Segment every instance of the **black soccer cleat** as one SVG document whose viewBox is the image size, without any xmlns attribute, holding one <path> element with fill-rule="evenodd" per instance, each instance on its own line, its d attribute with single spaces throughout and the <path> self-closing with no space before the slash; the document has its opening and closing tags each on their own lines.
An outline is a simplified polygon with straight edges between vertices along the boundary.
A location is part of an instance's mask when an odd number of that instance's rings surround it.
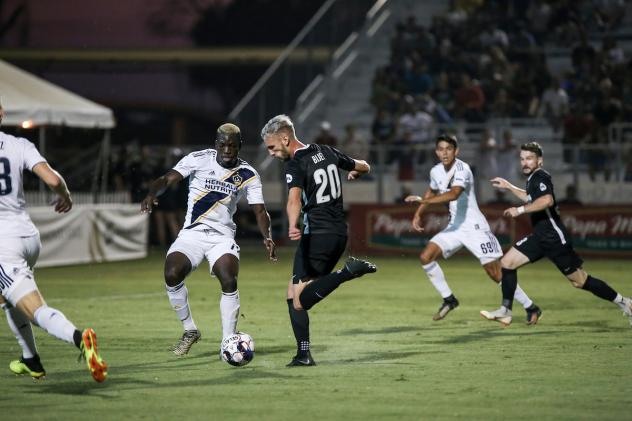
<svg viewBox="0 0 632 421">
<path fill-rule="evenodd" d="M 542 315 L 542 311 L 537 305 L 533 304 L 529 308 L 525 309 L 526 313 L 526 324 L 529 325 L 534 325 L 538 322 Z"/>
<path fill-rule="evenodd" d="M 312 357 L 310 351 L 306 351 L 301 353 L 299 356 L 298 352 L 286 366 L 288 367 L 305 366 L 314 366 L 317 364 Z"/>
<path fill-rule="evenodd" d="M 377 269 L 376 265 L 370 262 L 358 259 L 354 257 L 349 257 L 345 263 L 344 268 L 349 272 L 355 277 L 360 277 L 368 273 L 376 273 Z"/>
<path fill-rule="evenodd" d="M 446 317 L 449 312 L 459 306 L 459 301 L 452 295 L 444 299 L 438 311 L 433 316 L 433 320 L 436 321 L 441 320 Z"/>
</svg>

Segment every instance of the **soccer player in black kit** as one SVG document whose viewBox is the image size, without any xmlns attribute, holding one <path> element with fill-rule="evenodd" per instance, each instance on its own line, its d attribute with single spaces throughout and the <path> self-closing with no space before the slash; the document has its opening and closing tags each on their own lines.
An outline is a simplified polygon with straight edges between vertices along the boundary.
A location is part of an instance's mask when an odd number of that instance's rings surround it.
<svg viewBox="0 0 632 421">
<path fill-rule="evenodd" d="M 287 212 L 289 225 L 288 233 L 290 240 L 300 240 L 295 253 L 292 278 L 288 284 L 287 300 L 292 327 L 297 343 L 297 352 L 288 366 L 311 366 L 315 364 L 310 352 L 308 310 L 332 292 L 344 282 L 378 270 L 374 264 L 350 256 L 342 269 L 332 272 L 347 246 L 347 225 L 344 219 L 340 169 L 348 171 L 347 179 L 352 180 L 370 171 L 370 167 L 365 161 L 352 159 L 331 146 L 314 144 L 305 145 L 296 138 L 293 122 L 287 115 L 278 115 L 270 120 L 261 131 L 261 136 L 271 156 L 283 160 L 288 188 Z M 303 229 L 298 228 L 301 210 L 303 214 Z"/>
<path fill-rule="evenodd" d="M 527 177 L 526 191 L 511 184 L 506 180 L 498 177 L 491 180 L 493 185 L 499 189 L 508 190 L 525 203 L 525 205 L 506 209 L 503 214 L 514 218 L 525 213 L 530 215 L 533 228 L 533 233 L 517 242 L 501 259 L 502 273 L 502 288 L 503 300 L 500 309 L 493 311 L 481 311 L 481 315 L 488 320 L 495 320 L 507 327 L 512 321 L 511 309 L 517 282 L 517 269 L 528 263 L 532 263 L 544 257 L 548 257 L 570 281 L 574 287 L 584 289 L 605 300 L 613 302 L 621 308 L 632 324 L 632 300 L 619 294 L 605 282 L 588 274 L 582 267 L 583 261 L 576 253 L 571 242 L 571 238 L 561 220 L 557 206 L 551 177 L 549 173 L 542 169 L 543 153 L 541 146 L 535 141 L 521 145 L 520 163 L 523 174 Z"/>
</svg>

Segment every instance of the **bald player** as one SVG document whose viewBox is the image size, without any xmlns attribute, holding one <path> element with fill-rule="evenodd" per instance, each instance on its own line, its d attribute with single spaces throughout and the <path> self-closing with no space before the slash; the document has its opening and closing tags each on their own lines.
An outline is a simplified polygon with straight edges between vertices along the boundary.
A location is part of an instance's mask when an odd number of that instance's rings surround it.
<svg viewBox="0 0 632 421">
<path fill-rule="evenodd" d="M 177 356 L 185 355 L 202 336 L 193 319 L 188 300 L 188 291 L 184 282 L 185 277 L 198 267 L 205 257 L 208 262 L 210 270 L 219 280 L 221 287 L 220 310 L 222 322 L 222 338 L 235 333 L 240 307 L 240 301 L 237 285 L 239 266 L 239 248 L 234 239 L 236 226 L 232 219 L 240 199 L 244 196 L 254 213 L 270 260 L 276 260 L 275 244 L 272 239 L 270 217 L 265 207 L 260 177 L 254 168 L 238 157 L 242 143 L 240 130 L 235 124 L 225 123 L 218 128 L 215 140 L 215 149 L 207 149 L 190 153 L 177 163 L 174 168 L 152 182 L 149 192 L 141 204 L 141 212 L 151 212 L 154 205 L 158 205 L 158 196 L 170 186 L 189 178 L 188 206 L 184 225 L 177 238 L 168 250 L 164 270 L 167 294 L 171 305 L 183 324 L 184 333 L 181 338 L 170 350 Z"/>
</svg>

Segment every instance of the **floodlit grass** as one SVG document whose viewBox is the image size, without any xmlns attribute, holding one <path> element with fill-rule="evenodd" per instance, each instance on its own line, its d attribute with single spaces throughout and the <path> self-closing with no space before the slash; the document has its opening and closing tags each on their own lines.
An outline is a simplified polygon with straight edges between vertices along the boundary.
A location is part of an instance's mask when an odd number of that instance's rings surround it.
<svg viewBox="0 0 632 421">
<path fill-rule="evenodd" d="M 542 262 L 519 271 L 521 286 L 544 310 L 543 320 L 535 327 L 524 325 L 524 313 L 516 303 L 513 324 L 506 329 L 480 318 L 478 310 L 497 308 L 501 290 L 488 279 L 476 261 L 468 256 L 440 262 L 461 305 L 440 323 L 430 320 L 441 301 L 414 258 L 375 258 L 379 272 L 347 283 L 311 311 L 312 351 L 318 367 L 286 368 L 295 348 L 287 313 L 285 292 L 291 268 L 291 250 L 283 250 L 278 264 L 268 264 L 262 248 L 243 252 L 239 285 L 242 307 L 239 329 L 253 335 L 258 349 L 251 365 L 236 369 L 217 359 L 221 333 L 218 304 L 220 291 L 217 279 L 210 278 L 206 267 L 201 267 L 187 280 L 194 317 L 204 337 L 185 358 L 176 358 L 166 350 L 181 334 L 181 327 L 165 296 L 162 278 L 162 255 L 156 253 L 140 261 L 36 270 L 36 279 L 49 304 L 64 312 L 78 327 L 92 326 L 98 334 L 100 351 L 110 366 L 108 380 L 102 384 L 94 383 L 83 363 L 76 363 L 77 350 L 35 328 L 41 355 L 49 376 L 40 383 L 8 372 L 8 361 L 19 356 L 19 349 L 7 326 L 0 333 L 0 394 L 2 419 L 227 419 L 270 420 L 449 419 L 629 419 L 632 413 L 632 329 L 617 307 L 571 287 L 550 263 Z M 631 262 L 588 260 L 587 270 L 625 294 L 632 294 Z"/>
</svg>

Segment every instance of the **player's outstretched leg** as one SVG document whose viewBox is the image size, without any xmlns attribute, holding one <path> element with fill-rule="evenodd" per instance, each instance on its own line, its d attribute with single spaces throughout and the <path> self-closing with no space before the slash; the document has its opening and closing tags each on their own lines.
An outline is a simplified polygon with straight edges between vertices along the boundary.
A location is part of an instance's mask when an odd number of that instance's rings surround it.
<svg viewBox="0 0 632 421">
<path fill-rule="evenodd" d="M 86 358 L 87 364 L 92 376 L 96 381 L 100 382 L 104 381 L 107 376 L 107 366 L 98 354 L 96 340 L 96 335 L 93 330 L 89 328 L 81 332 L 58 310 L 43 304 L 34 313 L 34 319 L 38 325 L 52 335 L 69 343 L 73 344 L 79 348 L 81 352 L 80 357 Z"/>
<path fill-rule="evenodd" d="M 624 297 L 602 280 L 594 277 L 586 273 L 579 269 L 575 273 L 566 276 L 571 281 L 575 287 L 579 287 L 594 294 L 596 296 L 605 300 L 610 301 L 617 305 L 629 319 L 631 327 L 632 325 L 632 301 L 630 298 Z M 582 274 L 585 279 L 583 284 L 576 279 L 581 279 Z"/>
<path fill-rule="evenodd" d="M 308 310 L 334 291 L 339 286 L 345 282 L 362 276 L 368 273 L 373 273 L 377 271 L 376 264 L 353 257 L 349 257 L 345 263 L 344 268 L 337 271 L 321 277 L 307 284 L 302 290 L 299 295 L 299 304 L 303 309 Z"/>
<path fill-rule="evenodd" d="M 95 381 L 102 382 L 107 378 L 107 365 L 99 355 L 97 347 L 97 339 L 96 334 L 92 328 L 86 328 L 81 335 L 81 343 L 80 348 L 81 352 L 80 357 L 85 359 L 88 368 Z"/>
</svg>

